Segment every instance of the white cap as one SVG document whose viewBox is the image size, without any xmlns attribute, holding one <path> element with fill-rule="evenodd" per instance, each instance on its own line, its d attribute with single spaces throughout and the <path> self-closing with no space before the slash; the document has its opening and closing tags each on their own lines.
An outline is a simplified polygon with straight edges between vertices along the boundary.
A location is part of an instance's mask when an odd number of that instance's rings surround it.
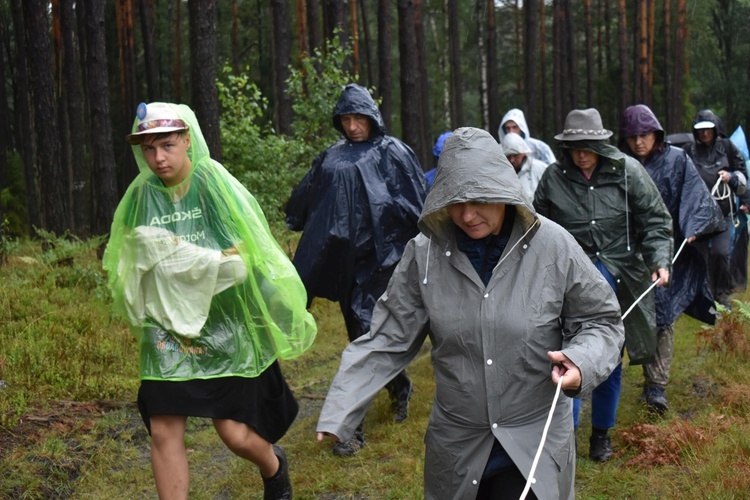
<svg viewBox="0 0 750 500">
<path fill-rule="evenodd" d="M 125 137 L 132 145 L 140 144 L 143 135 L 150 134 L 168 133 L 177 131 L 188 130 L 189 126 L 182 120 L 176 112 L 169 104 L 160 102 L 156 102 L 148 104 L 140 103 L 137 109 L 136 114 L 138 118 L 137 131 Z"/>
<path fill-rule="evenodd" d="M 697 130 L 715 128 L 716 124 L 710 121 L 700 121 L 693 126 L 693 128 Z"/>
</svg>

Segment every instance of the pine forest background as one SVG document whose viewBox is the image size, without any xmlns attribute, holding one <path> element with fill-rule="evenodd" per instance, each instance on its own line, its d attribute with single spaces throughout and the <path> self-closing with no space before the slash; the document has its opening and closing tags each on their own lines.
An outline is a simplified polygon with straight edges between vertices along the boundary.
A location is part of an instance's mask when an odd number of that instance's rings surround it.
<svg viewBox="0 0 750 500">
<path fill-rule="evenodd" d="M 597 107 L 606 127 L 617 132 L 622 108 L 640 102 L 653 108 L 668 133 L 688 131 L 696 110 L 710 108 L 723 118 L 728 132 L 750 122 L 750 0 L 154 0 L 0 0 L 0 243 L 8 238 L 35 234 L 36 229 L 82 237 L 107 234 L 118 200 L 138 171 L 124 137 L 130 130 L 139 101 L 187 102 L 196 112 L 214 157 L 222 161 L 258 198 L 272 224 L 281 225 L 283 204 L 316 153 L 337 139 L 329 118 L 342 84 L 353 80 L 370 88 L 380 104 L 389 133 L 405 140 L 416 152 L 426 170 L 433 166 L 432 146 L 439 133 L 462 126 L 483 127 L 495 135 L 502 115 L 513 106 L 524 110 L 533 136 L 554 144 L 553 135 L 561 131 L 565 115 L 573 108 Z"/>
</svg>

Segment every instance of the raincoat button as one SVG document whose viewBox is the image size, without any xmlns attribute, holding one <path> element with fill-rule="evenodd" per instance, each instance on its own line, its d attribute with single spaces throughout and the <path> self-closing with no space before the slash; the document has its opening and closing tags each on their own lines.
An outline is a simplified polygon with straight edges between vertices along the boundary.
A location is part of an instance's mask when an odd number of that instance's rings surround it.
<svg viewBox="0 0 750 500">
<path fill-rule="evenodd" d="M 600 254 L 601 253 L 597 251 L 596 254 L 596 256 L 599 256 Z"/>
<path fill-rule="evenodd" d="M 619 283 L 622 281 L 619 279 L 617 279 L 616 282 Z"/>
<path fill-rule="evenodd" d="M 596 222 L 597 221 L 593 220 L 591 222 L 592 225 L 596 224 Z"/>
<path fill-rule="evenodd" d="M 590 186 L 590 190 L 594 190 L 594 187 L 592 186 Z"/>
<path fill-rule="evenodd" d="M 445 254 L 448 258 L 449 257 L 451 256 L 451 252 L 450 251 L 446 251 Z"/>
<path fill-rule="evenodd" d="M 493 423 L 492 427 L 495 428 L 497 428 L 497 424 L 495 423 Z"/>
<path fill-rule="evenodd" d="M 472 483 L 474 485 L 476 485 L 477 484 L 477 480 L 473 480 Z"/>
<path fill-rule="evenodd" d="M 484 293 L 484 298 L 488 298 L 489 296 L 489 295 L 487 292 L 485 295 Z"/>
<path fill-rule="evenodd" d="M 487 360 L 487 365 L 492 365 L 493 361 L 490 359 Z"/>
<path fill-rule="evenodd" d="M 527 249 L 528 247 L 527 243 L 526 245 L 525 243 L 523 246 L 523 249 Z"/>
</svg>

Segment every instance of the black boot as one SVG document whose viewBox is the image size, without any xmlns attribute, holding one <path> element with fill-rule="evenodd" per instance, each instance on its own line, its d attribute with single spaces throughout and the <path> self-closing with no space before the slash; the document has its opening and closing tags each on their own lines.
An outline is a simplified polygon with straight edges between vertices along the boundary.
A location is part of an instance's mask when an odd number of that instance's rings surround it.
<svg viewBox="0 0 750 500">
<path fill-rule="evenodd" d="M 279 467 L 276 473 L 270 478 L 263 478 L 264 488 L 264 500 L 292 500 L 292 486 L 289 478 L 288 469 L 288 464 L 285 452 L 281 446 L 274 444 L 273 450 L 279 461 Z"/>
<path fill-rule="evenodd" d="M 655 385 L 645 384 L 641 398 L 645 403 L 651 413 L 662 415 L 668 411 L 668 403 L 665 388 Z"/>
<path fill-rule="evenodd" d="M 400 423 L 404 421 L 408 418 L 408 412 L 409 402 L 413 393 L 413 383 L 403 370 L 386 386 L 390 394 L 392 400 L 392 404 L 395 414 L 395 422 Z"/>
<path fill-rule="evenodd" d="M 360 450 L 366 446 L 365 438 L 363 428 L 363 423 L 361 422 L 356 429 L 353 435 L 349 440 L 342 442 L 338 442 L 334 444 L 332 451 L 333 454 L 339 456 L 353 456 Z"/>
<path fill-rule="evenodd" d="M 606 429 L 601 429 L 593 428 L 590 440 L 590 446 L 589 455 L 590 459 L 596 462 L 605 462 L 609 461 L 614 451 L 611 444 L 611 440 Z"/>
</svg>

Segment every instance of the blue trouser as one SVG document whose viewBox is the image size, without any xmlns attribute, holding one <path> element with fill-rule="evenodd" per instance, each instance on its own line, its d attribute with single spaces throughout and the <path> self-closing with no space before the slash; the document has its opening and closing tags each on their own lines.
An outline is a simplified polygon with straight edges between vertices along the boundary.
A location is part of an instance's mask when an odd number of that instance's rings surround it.
<svg viewBox="0 0 750 500">
<path fill-rule="evenodd" d="M 592 413 L 591 418 L 592 426 L 597 428 L 608 429 L 615 425 L 616 415 L 621 388 L 622 370 L 622 365 L 620 362 L 609 377 L 592 392 Z M 574 398 L 573 412 L 574 426 L 578 427 L 581 402 L 579 398 Z"/>
<path fill-rule="evenodd" d="M 614 426 L 615 422 L 621 388 L 622 372 L 622 364 L 620 362 L 607 379 L 593 390 L 592 395 L 592 426 L 597 428 L 608 429 Z M 599 260 L 594 264 L 600 271 L 616 293 L 616 285 L 614 277 Z M 577 427 L 579 422 L 580 405 L 581 405 L 580 399 L 574 398 L 573 413 L 574 426 Z"/>
</svg>

